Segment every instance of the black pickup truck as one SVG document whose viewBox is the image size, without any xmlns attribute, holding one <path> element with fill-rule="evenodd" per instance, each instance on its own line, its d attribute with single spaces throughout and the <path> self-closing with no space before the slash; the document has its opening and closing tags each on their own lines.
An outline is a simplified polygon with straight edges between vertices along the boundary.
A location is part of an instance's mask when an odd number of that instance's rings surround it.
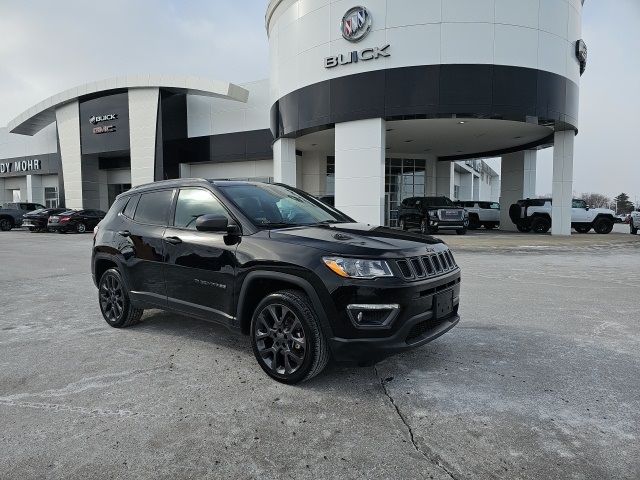
<svg viewBox="0 0 640 480">
<path fill-rule="evenodd" d="M 12 228 L 21 227 L 23 222 L 23 216 L 27 213 L 36 210 L 45 208 L 42 204 L 32 203 L 12 202 L 14 203 L 4 203 L 0 209 L 0 231 L 10 231 Z"/>
<path fill-rule="evenodd" d="M 413 197 L 404 199 L 400 205 L 398 213 L 398 219 L 400 230 L 407 230 L 412 227 L 419 227 L 422 234 L 433 234 L 441 230 L 455 230 L 457 234 L 462 235 L 466 234 L 469 226 L 469 216 L 467 211 L 463 207 L 457 206 L 448 198 L 443 196 L 434 196 L 430 197 Z"/>
</svg>

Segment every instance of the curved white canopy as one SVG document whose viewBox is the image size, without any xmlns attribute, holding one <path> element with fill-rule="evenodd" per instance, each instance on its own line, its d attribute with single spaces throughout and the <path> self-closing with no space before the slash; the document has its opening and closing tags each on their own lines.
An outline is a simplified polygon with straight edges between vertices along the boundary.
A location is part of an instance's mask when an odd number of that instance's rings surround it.
<svg viewBox="0 0 640 480">
<path fill-rule="evenodd" d="M 111 90 L 142 88 L 161 88 L 178 93 L 223 98 L 246 103 L 249 93 L 246 89 L 231 83 L 194 77 L 180 77 L 144 74 L 119 77 L 89 83 L 70 89 L 48 98 L 19 115 L 7 125 L 8 130 L 12 133 L 32 136 L 56 120 L 55 112 L 58 107 L 75 100 L 83 96 Z"/>
</svg>

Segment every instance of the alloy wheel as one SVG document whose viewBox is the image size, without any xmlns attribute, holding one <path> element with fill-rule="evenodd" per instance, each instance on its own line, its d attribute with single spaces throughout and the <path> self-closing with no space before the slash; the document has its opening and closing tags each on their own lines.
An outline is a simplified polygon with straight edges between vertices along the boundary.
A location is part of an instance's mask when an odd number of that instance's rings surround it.
<svg viewBox="0 0 640 480">
<path fill-rule="evenodd" d="M 306 336 L 301 321 L 293 311 L 284 305 L 280 304 L 272 304 L 264 307 L 257 317 L 254 335 L 257 349 L 260 356 L 265 365 L 273 372 L 280 375 L 290 375 L 297 371 L 303 364 L 307 351 L 307 345 Z"/>
<path fill-rule="evenodd" d="M 82 233 L 86 232 L 86 227 L 84 223 L 79 223 L 76 228 L 78 233 Z"/>
<path fill-rule="evenodd" d="M 101 308 L 106 319 L 111 322 L 117 322 L 121 317 L 124 311 L 124 294 L 121 283 L 114 275 L 107 274 L 102 282 L 99 295 Z"/>
</svg>

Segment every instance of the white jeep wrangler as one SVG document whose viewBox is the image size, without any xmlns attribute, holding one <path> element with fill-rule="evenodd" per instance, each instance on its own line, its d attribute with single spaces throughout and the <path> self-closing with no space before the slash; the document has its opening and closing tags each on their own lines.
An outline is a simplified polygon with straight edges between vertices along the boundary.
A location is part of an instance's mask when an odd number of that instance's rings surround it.
<svg viewBox="0 0 640 480">
<path fill-rule="evenodd" d="M 524 232 L 547 233 L 551 227 L 552 221 L 552 199 L 530 199 L 520 200 L 509 208 L 509 216 L 520 232 Z M 598 234 L 607 234 L 612 231 L 615 221 L 614 213 L 611 209 L 590 208 L 584 200 L 574 199 L 572 203 L 572 211 L 571 226 L 579 233 L 587 233 L 593 228 Z"/>
<path fill-rule="evenodd" d="M 640 228 L 640 209 L 636 210 L 630 214 L 630 219 L 629 223 L 630 227 L 630 233 L 634 235 L 638 233 L 638 231 Z"/>
<path fill-rule="evenodd" d="M 463 208 L 469 213 L 469 229 L 477 229 L 483 226 L 488 230 L 493 229 L 498 227 L 500 223 L 500 206 L 498 202 L 475 201 L 460 201 L 455 203 Z"/>
</svg>

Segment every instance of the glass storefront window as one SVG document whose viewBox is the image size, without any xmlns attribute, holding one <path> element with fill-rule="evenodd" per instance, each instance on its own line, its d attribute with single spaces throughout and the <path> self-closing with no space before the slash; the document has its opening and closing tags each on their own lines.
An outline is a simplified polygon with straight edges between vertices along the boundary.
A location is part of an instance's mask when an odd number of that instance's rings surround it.
<svg viewBox="0 0 640 480">
<path fill-rule="evenodd" d="M 400 203 L 406 198 L 417 196 L 424 196 L 426 193 L 426 159 L 402 159 L 392 158 L 385 161 L 385 224 L 396 228 L 398 219 L 398 208 Z"/>
<path fill-rule="evenodd" d="M 56 187 L 44 187 L 44 196 L 45 206 L 48 208 L 57 208 L 59 203 L 58 195 L 58 191 Z"/>
</svg>

